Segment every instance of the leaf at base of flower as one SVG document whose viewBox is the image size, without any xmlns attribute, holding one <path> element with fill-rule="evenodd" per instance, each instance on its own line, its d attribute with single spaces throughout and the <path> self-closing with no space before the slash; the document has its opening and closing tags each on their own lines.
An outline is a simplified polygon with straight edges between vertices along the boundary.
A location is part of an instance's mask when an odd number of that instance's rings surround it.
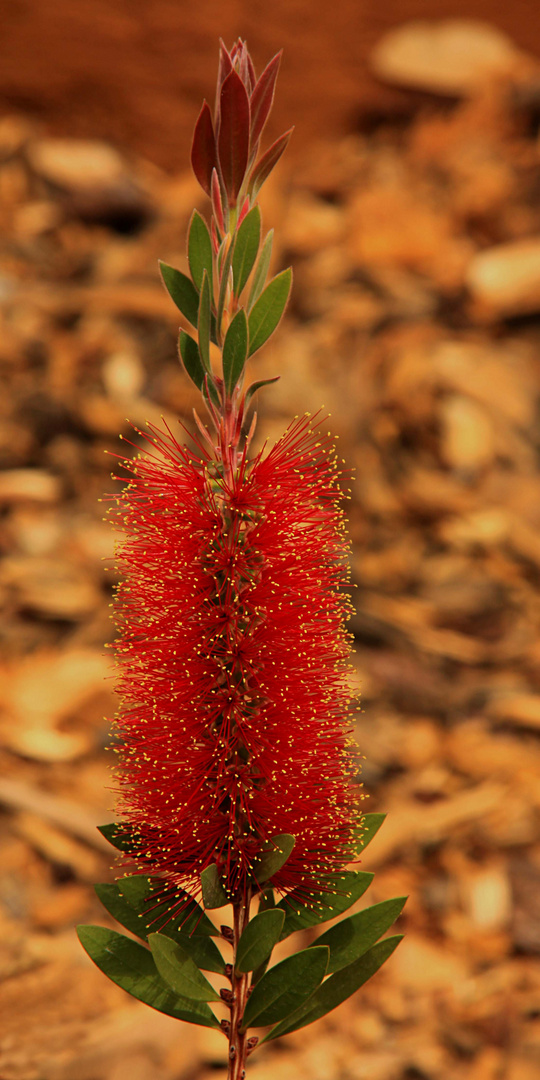
<svg viewBox="0 0 540 1080">
<path fill-rule="evenodd" d="M 374 975 L 393 952 L 402 939 L 402 934 L 383 939 L 352 964 L 331 976 L 317 988 L 308 1001 L 282 1021 L 265 1037 L 264 1042 L 299 1029 L 326 1015 L 353 994 Z"/>
<path fill-rule="evenodd" d="M 274 947 L 279 940 L 285 916 L 283 912 L 275 908 L 260 912 L 249 922 L 242 934 L 238 944 L 235 965 L 236 971 L 247 972 L 257 969 L 270 955 Z"/>
<path fill-rule="evenodd" d="M 345 872 L 341 874 L 332 874 L 322 880 L 320 890 L 303 893 L 301 901 L 289 895 L 277 907 L 285 911 L 286 916 L 281 938 L 282 940 L 293 932 L 304 929 L 334 918 L 345 911 L 362 896 L 372 882 L 374 874 L 366 872 Z"/>
<path fill-rule="evenodd" d="M 204 907 L 210 909 L 221 907 L 229 903 L 229 899 L 226 894 L 221 883 L 218 868 L 216 864 L 211 864 L 202 872 L 200 877 Z"/>
<path fill-rule="evenodd" d="M 300 1003 L 305 1004 L 323 980 L 328 962 L 328 950 L 322 947 L 314 947 L 305 949 L 292 955 L 274 966 L 260 979 L 248 1000 L 241 1024 L 242 1032 L 252 1026 L 263 1026 L 278 1022 L 291 1015 L 292 1011 L 298 1009 Z"/>
<path fill-rule="evenodd" d="M 161 933 L 150 933 L 148 940 L 157 969 L 160 975 L 176 994 L 191 1001 L 209 1001 L 220 1000 L 219 996 L 188 954 L 178 943 Z"/>
<path fill-rule="evenodd" d="M 386 813 L 373 813 L 364 815 L 360 824 L 356 830 L 356 838 L 354 854 L 357 856 L 365 849 L 375 836 L 384 822 L 386 817 Z"/>
<path fill-rule="evenodd" d="M 249 315 L 249 356 L 253 355 L 268 339 L 277 327 L 283 315 L 290 293 L 292 282 L 292 271 L 289 267 L 272 279 L 254 304 Z"/>
<path fill-rule="evenodd" d="M 97 826 L 98 830 L 113 847 L 122 852 L 129 853 L 136 850 L 137 844 L 133 829 L 129 824 L 119 823 L 109 823 L 102 826 Z"/>
<path fill-rule="evenodd" d="M 281 834 L 272 837 L 267 841 L 265 847 L 253 865 L 253 874 L 259 884 L 266 882 L 284 865 L 294 849 L 295 843 L 295 837 L 289 834 Z"/>
<path fill-rule="evenodd" d="M 346 967 L 355 961 L 382 937 L 399 916 L 406 902 L 407 897 L 400 897 L 378 903 L 344 920 L 332 927 L 317 939 L 316 945 L 326 945 L 331 950 L 327 974 L 331 974 Z"/>
<path fill-rule="evenodd" d="M 147 877 L 143 875 L 132 875 L 118 879 L 118 886 L 120 891 L 132 908 L 143 916 L 147 926 L 152 930 L 160 930 L 166 925 L 183 933 L 211 936 L 219 936 L 219 933 L 197 902 L 184 890 L 178 889 L 163 898 L 164 883 L 162 879 Z"/>
<path fill-rule="evenodd" d="M 190 1002 L 175 995 L 159 974 L 149 950 L 121 934 L 103 927 L 83 925 L 76 929 L 83 947 L 95 964 L 114 982 L 134 997 L 159 1011 L 176 1018 L 202 1026 L 220 1029 L 219 1021 L 205 1002 Z"/>
</svg>

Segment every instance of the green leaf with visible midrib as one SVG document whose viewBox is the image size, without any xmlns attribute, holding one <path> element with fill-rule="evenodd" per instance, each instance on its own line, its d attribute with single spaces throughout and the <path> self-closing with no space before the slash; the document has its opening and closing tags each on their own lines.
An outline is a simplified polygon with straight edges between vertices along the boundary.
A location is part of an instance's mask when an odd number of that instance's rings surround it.
<svg viewBox="0 0 540 1080">
<path fill-rule="evenodd" d="M 277 327 L 283 315 L 291 289 L 292 279 L 292 269 L 288 268 L 271 280 L 252 307 L 249 316 L 249 356 L 253 355 L 268 339 Z"/>
<path fill-rule="evenodd" d="M 248 213 L 238 229 L 235 242 L 232 261 L 234 288 L 234 294 L 237 298 L 244 288 L 255 262 L 259 248 L 261 231 L 261 216 L 259 206 L 255 205 Z"/>
<path fill-rule="evenodd" d="M 180 329 L 179 338 L 179 350 L 181 359 L 184 367 L 188 375 L 200 391 L 204 385 L 205 371 L 200 356 L 198 345 L 191 336 L 184 331 Z"/>
<path fill-rule="evenodd" d="M 330 1012 L 354 993 L 377 972 L 402 939 L 402 935 L 397 935 L 381 940 L 354 963 L 334 974 L 318 987 L 310 999 L 281 1022 L 264 1038 L 264 1042 L 299 1029 L 313 1022 Z"/>
<path fill-rule="evenodd" d="M 144 918 L 136 912 L 121 893 L 117 884 L 102 883 L 94 886 L 96 894 L 105 908 L 120 924 L 142 940 L 147 941 L 147 928 Z"/>
<path fill-rule="evenodd" d="M 202 1026 L 220 1029 L 219 1022 L 207 1004 L 202 1002 L 190 1002 L 177 997 L 159 975 L 150 951 L 143 946 L 121 934 L 103 927 L 82 925 L 76 929 L 83 948 L 104 974 L 134 997 L 159 1011 L 176 1018 Z"/>
<path fill-rule="evenodd" d="M 225 338 L 222 356 L 224 381 L 229 396 L 241 377 L 248 354 L 248 326 L 245 311 L 241 308 L 233 318 L 228 328 Z"/>
<path fill-rule="evenodd" d="M 258 913 L 248 924 L 241 935 L 238 945 L 235 966 L 236 970 L 244 973 L 255 970 L 268 958 L 279 939 L 285 916 L 283 912 L 273 908 Z"/>
<path fill-rule="evenodd" d="M 345 911 L 362 896 L 372 882 L 374 874 L 365 872 L 343 872 L 345 873 L 328 875 L 325 879 L 325 891 L 314 891 L 305 895 L 301 903 L 290 896 L 280 902 L 277 908 L 285 911 L 286 916 L 281 938 L 283 939 L 293 932 L 304 929 L 334 918 Z"/>
<path fill-rule="evenodd" d="M 374 944 L 392 925 L 400 914 L 406 901 L 406 897 L 400 897 L 378 903 L 344 920 L 332 927 L 317 939 L 316 944 L 329 946 L 330 952 L 328 974 L 338 971 L 354 962 Z"/>
<path fill-rule="evenodd" d="M 182 272 L 161 262 L 159 264 L 162 278 L 165 286 L 174 303 L 184 316 L 193 326 L 197 328 L 199 301 L 198 292 L 190 278 Z"/>
<path fill-rule="evenodd" d="M 262 1026 L 278 1022 L 290 1015 L 291 1011 L 308 1000 L 324 978 L 328 961 L 328 950 L 321 947 L 313 947 L 298 952 L 282 961 L 265 973 L 257 984 L 248 1000 L 241 1025 L 243 1031 L 252 1026 Z"/>
<path fill-rule="evenodd" d="M 199 212 L 194 210 L 191 218 L 188 235 L 188 260 L 193 281 L 198 291 L 201 291 L 204 270 L 206 269 L 209 281 L 211 298 L 213 294 L 213 265 L 212 244 L 208 226 Z"/>
<path fill-rule="evenodd" d="M 207 1001 L 222 1000 L 188 954 L 177 942 L 160 933 L 150 933 L 148 940 L 157 969 L 160 975 L 176 994 L 191 1001 Z"/>
</svg>

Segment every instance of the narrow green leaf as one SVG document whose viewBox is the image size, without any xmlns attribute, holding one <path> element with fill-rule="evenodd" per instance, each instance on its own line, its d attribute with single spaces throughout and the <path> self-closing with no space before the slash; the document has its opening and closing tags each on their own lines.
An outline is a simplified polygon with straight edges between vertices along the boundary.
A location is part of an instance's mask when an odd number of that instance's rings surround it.
<svg viewBox="0 0 540 1080">
<path fill-rule="evenodd" d="M 402 935 L 397 935 L 382 940 L 352 964 L 331 976 L 318 988 L 308 1002 L 298 1008 L 274 1028 L 265 1038 L 265 1042 L 308 1025 L 331 1011 L 354 993 L 377 972 L 402 939 Z"/>
<path fill-rule="evenodd" d="M 248 325 L 245 311 L 241 308 L 233 318 L 228 328 L 223 345 L 223 374 L 227 391 L 230 395 L 241 377 L 248 354 Z"/>
<path fill-rule="evenodd" d="M 235 967 L 240 972 L 252 971 L 259 967 L 270 955 L 275 945 L 279 940 L 285 917 L 284 913 L 275 908 L 258 913 L 248 924 L 242 934 L 238 943 Z"/>
<path fill-rule="evenodd" d="M 191 958 L 178 943 L 166 936 L 158 933 L 151 933 L 148 939 L 154 961 L 160 975 L 176 994 L 191 1001 L 207 1001 L 222 1000 Z"/>
<path fill-rule="evenodd" d="M 237 298 L 244 288 L 255 263 L 260 243 L 261 229 L 261 215 L 259 206 L 255 205 L 248 213 L 242 222 L 236 235 L 232 260 L 234 288 L 234 294 Z"/>
<path fill-rule="evenodd" d="M 198 339 L 199 353 L 204 367 L 208 373 L 211 373 L 210 360 L 210 293 L 208 275 L 204 269 L 202 283 L 199 300 L 197 329 L 198 327 Z"/>
<path fill-rule="evenodd" d="M 204 382 L 205 372 L 200 356 L 197 344 L 193 338 L 183 330 L 180 330 L 179 337 L 179 350 L 181 359 L 184 367 L 188 375 L 197 387 L 201 390 Z"/>
<path fill-rule="evenodd" d="M 232 243 L 229 243 L 228 247 L 225 253 L 222 257 L 220 265 L 220 283 L 216 321 L 217 328 L 220 330 L 229 279 L 233 249 Z"/>
<path fill-rule="evenodd" d="M 113 847 L 120 851 L 128 853 L 136 850 L 137 842 L 131 825 L 122 823 L 110 823 L 102 826 L 97 826 L 98 830 Z"/>
<path fill-rule="evenodd" d="M 338 971 L 352 963 L 367 951 L 392 925 L 401 913 L 407 898 L 400 897 L 378 903 L 342 921 L 325 932 L 317 941 L 316 945 L 327 945 L 330 950 L 328 974 Z"/>
<path fill-rule="evenodd" d="M 122 894 L 117 884 L 97 884 L 94 889 L 107 911 L 123 926 L 146 943 L 149 934 L 157 930 L 179 944 L 192 959 L 198 968 L 223 974 L 225 970 L 225 959 L 208 933 L 187 933 L 178 928 L 176 920 L 170 920 L 159 926 L 160 920 L 155 921 L 152 910 L 147 907 L 142 912 L 137 912 Z M 204 914 L 203 919 L 210 925 L 212 934 L 218 933 Z"/>
<path fill-rule="evenodd" d="M 285 863 L 290 856 L 295 844 L 295 837 L 289 834 L 280 834 L 270 838 L 253 866 L 253 874 L 259 884 L 269 880 Z"/>
<path fill-rule="evenodd" d="M 124 927 L 144 941 L 147 939 L 147 929 L 145 921 L 142 915 L 138 914 L 127 901 L 116 884 L 103 883 L 94 885 L 96 894 L 107 911 Z"/>
<path fill-rule="evenodd" d="M 274 231 L 272 228 L 268 233 L 264 241 L 258 260 L 254 274 L 248 300 L 247 309 L 249 312 L 265 287 L 271 260 L 272 248 Z"/>
<path fill-rule="evenodd" d="M 253 355 L 268 339 L 275 330 L 283 315 L 290 293 L 292 281 L 292 271 L 289 267 L 272 279 L 254 304 L 249 315 L 249 356 Z"/>
<path fill-rule="evenodd" d="M 377 833 L 382 825 L 386 817 L 386 813 L 373 813 L 364 815 L 361 823 L 356 830 L 357 840 L 355 850 L 355 855 L 359 855 L 361 851 L 365 849 Z"/>
<path fill-rule="evenodd" d="M 136 912 L 142 914 L 146 926 L 151 930 L 165 932 L 166 926 L 170 935 L 172 930 L 188 935 L 193 934 L 211 936 L 219 936 L 219 932 L 205 914 L 197 902 L 184 890 L 178 889 L 164 900 L 156 901 L 155 897 L 160 895 L 159 890 L 163 889 L 163 880 L 156 878 L 152 879 L 142 875 L 132 875 L 119 879 L 118 884 L 121 893 Z M 171 910 L 175 911 L 171 919 Z"/>
<path fill-rule="evenodd" d="M 224 906 L 229 900 L 224 890 L 219 877 L 219 872 L 216 864 L 211 864 L 202 872 L 200 877 L 201 883 L 204 907 L 210 909 Z"/>
<path fill-rule="evenodd" d="M 213 279 L 213 262 L 212 243 L 208 226 L 199 212 L 194 210 L 190 222 L 188 234 L 188 260 L 193 281 L 198 291 L 201 290 L 204 270 L 206 269 L 208 276 L 210 288 L 210 297 L 213 295 L 212 283 Z"/>
<path fill-rule="evenodd" d="M 245 404 L 246 408 L 254 394 L 261 388 L 266 385 L 279 381 L 280 376 L 257 381 L 251 384 L 247 390 L 245 396 Z"/>
<path fill-rule="evenodd" d="M 182 272 L 161 262 L 159 264 L 162 278 L 165 286 L 175 304 L 189 322 L 196 328 L 198 320 L 199 298 L 198 292 L 190 278 Z"/>
<path fill-rule="evenodd" d="M 305 893 L 301 903 L 288 896 L 277 907 L 285 911 L 286 916 L 281 938 L 282 940 L 293 932 L 305 929 L 336 917 L 345 911 L 362 896 L 373 880 L 374 874 L 365 872 L 346 872 L 327 876 L 324 881 L 324 890 Z"/>
<path fill-rule="evenodd" d="M 248 1000 L 241 1025 L 241 1031 L 251 1026 L 263 1026 L 281 1021 L 309 999 L 324 977 L 328 961 L 328 949 L 313 947 L 298 952 L 282 961 L 266 972 L 257 984 Z"/>
<path fill-rule="evenodd" d="M 76 930 L 83 947 L 95 964 L 114 982 L 134 997 L 159 1011 L 176 1018 L 203 1026 L 220 1029 L 219 1021 L 205 1002 L 188 1002 L 177 997 L 159 975 L 150 951 L 145 947 L 117 932 L 99 926 L 79 926 Z"/>
</svg>

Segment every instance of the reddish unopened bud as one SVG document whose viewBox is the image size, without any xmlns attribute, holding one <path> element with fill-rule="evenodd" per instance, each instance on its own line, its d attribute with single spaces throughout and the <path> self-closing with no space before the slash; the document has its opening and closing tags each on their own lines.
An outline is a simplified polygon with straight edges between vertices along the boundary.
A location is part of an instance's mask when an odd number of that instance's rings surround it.
<svg viewBox="0 0 540 1080">
<path fill-rule="evenodd" d="M 246 1045 L 247 1055 L 253 1052 L 259 1041 L 259 1037 L 253 1036 L 248 1039 Z"/>
</svg>

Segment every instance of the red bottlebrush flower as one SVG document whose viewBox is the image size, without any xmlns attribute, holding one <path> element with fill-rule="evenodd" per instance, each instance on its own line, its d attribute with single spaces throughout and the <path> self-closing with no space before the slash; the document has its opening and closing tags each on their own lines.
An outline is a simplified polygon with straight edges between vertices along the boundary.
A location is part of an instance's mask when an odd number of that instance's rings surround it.
<svg viewBox="0 0 540 1080">
<path fill-rule="evenodd" d="M 344 627 L 350 604 L 343 588 L 347 575 L 339 474 L 330 438 L 321 435 L 318 424 L 306 417 L 295 422 L 272 450 L 249 461 L 245 449 L 232 481 L 227 482 L 215 459 L 181 445 L 170 432 L 151 431 L 151 450 L 126 466 L 134 473 L 118 504 L 127 532 L 120 554 L 122 577 L 115 606 L 121 635 L 118 647 L 122 707 L 119 719 L 121 811 L 136 837 L 136 856 L 142 870 L 196 893 L 201 871 L 216 862 L 228 897 L 245 896 L 263 840 L 288 832 L 296 838 L 294 851 L 269 883 L 284 892 L 316 888 L 322 875 L 341 869 L 352 857 L 360 794 L 350 737 L 348 671 L 349 637 Z"/>
</svg>

